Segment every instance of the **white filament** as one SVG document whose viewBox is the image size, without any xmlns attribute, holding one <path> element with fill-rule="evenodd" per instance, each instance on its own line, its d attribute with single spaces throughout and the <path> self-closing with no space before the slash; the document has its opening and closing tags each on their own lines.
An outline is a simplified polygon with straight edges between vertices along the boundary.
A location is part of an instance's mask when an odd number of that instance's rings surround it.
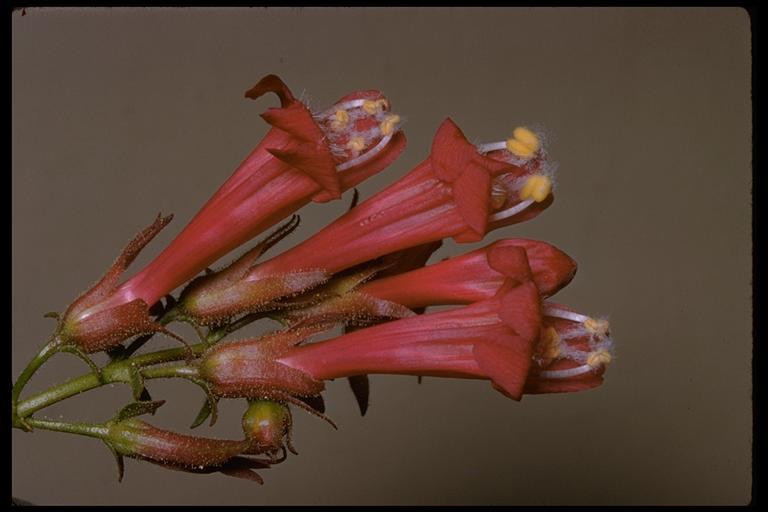
<svg viewBox="0 0 768 512">
<path fill-rule="evenodd" d="M 576 322 L 583 323 L 590 319 L 590 317 L 577 313 L 563 310 L 549 306 L 545 306 L 544 311 L 545 315 L 547 316 L 569 320 Z"/>
<path fill-rule="evenodd" d="M 527 199 L 510 208 L 501 211 L 494 214 L 489 217 L 489 221 L 493 222 L 505 219 L 515 215 L 523 211 L 529 206 L 535 202 L 534 199 Z"/>
<path fill-rule="evenodd" d="M 371 101 L 367 99 L 356 99 L 347 101 L 337 104 L 325 111 L 316 116 L 321 118 L 334 116 L 338 110 L 347 110 L 362 107 L 366 101 Z"/>
<path fill-rule="evenodd" d="M 497 142 L 484 144 L 476 146 L 479 153 L 484 154 L 492 151 L 501 150 L 505 150 L 507 146 L 506 145 L 506 141 Z"/>
<path fill-rule="evenodd" d="M 586 364 L 572 368 L 559 370 L 551 370 L 539 372 L 539 376 L 546 379 L 564 379 L 585 374 L 594 370 L 594 368 L 587 364 Z"/>
</svg>

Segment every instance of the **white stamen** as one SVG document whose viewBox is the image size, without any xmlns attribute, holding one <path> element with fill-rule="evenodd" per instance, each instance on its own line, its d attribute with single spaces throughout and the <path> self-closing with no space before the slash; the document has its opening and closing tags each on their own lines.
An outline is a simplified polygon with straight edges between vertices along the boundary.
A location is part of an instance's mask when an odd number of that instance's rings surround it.
<svg viewBox="0 0 768 512">
<path fill-rule="evenodd" d="M 545 315 L 547 316 L 569 320 L 576 322 L 583 323 L 590 319 L 590 317 L 577 313 L 563 310 L 549 306 L 545 306 L 544 311 Z"/>
<path fill-rule="evenodd" d="M 338 110 L 347 110 L 362 107 L 366 101 L 370 101 L 367 99 L 356 99 L 347 101 L 337 104 L 317 115 L 316 117 L 322 118 L 327 117 L 334 116 Z"/>
<path fill-rule="evenodd" d="M 589 335 L 585 329 L 581 328 L 576 328 L 559 334 L 562 340 L 567 340 L 585 336 Z"/>
<path fill-rule="evenodd" d="M 554 370 L 542 371 L 538 374 L 541 378 L 550 379 L 564 379 L 585 374 L 595 370 L 592 366 L 586 364 L 572 368 L 560 370 Z"/>
<path fill-rule="evenodd" d="M 588 358 L 590 353 L 573 347 L 564 342 L 561 348 L 561 359 L 569 359 L 576 362 L 580 363 L 585 364 Z"/>
<path fill-rule="evenodd" d="M 496 142 L 492 143 L 482 144 L 476 146 L 479 153 L 484 154 L 492 151 L 501 150 L 506 150 L 506 141 L 502 141 L 500 142 Z"/>
<path fill-rule="evenodd" d="M 529 206 L 535 202 L 532 198 L 527 200 L 523 201 L 512 207 L 501 211 L 494 214 L 489 217 L 489 221 L 493 222 L 505 219 L 517 214 L 523 211 Z"/>
<path fill-rule="evenodd" d="M 376 146 L 375 146 L 368 151 L 360 155 L 337 166 L 337 171 L 343 171 L 369 160 L 382 151 L 397 131 L 383 137 Z"/>
<path fill-rule="evenodd" d="M 350 122 L 354 123 L 355 122 L 361 119 L 370 117 L 370 115 L 363 110 L 361 109 L 358 109 L 354 110 L 349 110 L 347 111 L 349 115 Z"/>
</svg>

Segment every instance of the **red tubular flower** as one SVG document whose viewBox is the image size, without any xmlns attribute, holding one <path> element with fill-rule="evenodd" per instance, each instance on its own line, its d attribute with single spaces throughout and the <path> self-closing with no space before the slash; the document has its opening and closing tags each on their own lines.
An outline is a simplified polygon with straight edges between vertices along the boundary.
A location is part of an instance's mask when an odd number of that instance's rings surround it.
<svg viewBox="0 0 768 512">
<path fill-rule="evenodd" d="M 523 239 L 509 239 L 496 242 L 483 248 L 424 267 L 375 279 L 309 307 L 282 313 L 282 317 L 291 325 L 311 325 L 326 322 L 344 322 L 348 325 L 372 318 L 400 318 L 413 315 L 412 311 L 423 312 L 423 308 L 436 305 L 455 305 L 468 304 L 493 297 L 505 281 L 518 282 L 529 278 L 530 273 L 541 294 L 546 297 L 553 294 L 570 282 L 576 271 L 576 264 L 568 255 L 551 245 L 541 242 Z"/>
<path fill-rule="evenodd" d="M 242 282 L 254 283 L 252 292 L 247 296 L 235 293 L 218 293 L 215 302 L 219 306 L 228 300 L 231 311 L 245 312 L 256 308 L 272 299 L 290 294 L 289 285 L 265 286 L 256 291 L 259 281 L 266 280 L 271 283 L 282 276 L 291 276 L 298 271 L 321 272 L 328 276 L 363 262 L 410 247 L 450 237 L 460 242 L 479 241 L 489 229 L 525 220 L 535 216 L 551 203 L 550 180 L 540 169 L 544 167 L 543 159 L 537 156 L 525 165 L 518 165 L 505 159 L 506 150 L 493 150 L 484 155 L 469 143 L 456 125 L 448 118 L 440 127 L 433 142 L 431 155 L 403 178 L 354 208 L 306 241 L 274 258 L 256 266 L 241 277 Z M 206 316 L 205 306 L 196 302 L 207 302 L 205 286 L 188 293 L 184 306 L 191 316 Z"/>
<path fill-rule="evenodd" d="M 118 456 L 125 456 L 151 462 L 167 468 L 188 472 L 205 473 L 220 472 L 227 475 L 262 483 L 262 478 L 252 469 L 269 468 L 269 461 L 238 456 L 250 447 L 251 441 L 247 439 L 241 441 L 213 439 L 185 435 L 157 428 L 139 419 L 131 418 L 112 424 L 109 428 L 106 440 Z"/>
<path fill-rule="evenodd" d="M 259 144 L 170 245 L 142 270 L 129 280 L 99 295 L 99 299 L 77 315 L 66 318 L 73 331 L 84 331 L 85 318 L 101 311 L 109 312 L 138 300 L 149 306 L 199 273 L 219 258 L 276 223 L 312 200 L 322 202 L 339 197 L 341 193 L 388 166 L 404 150 L 405 138 L 399 130 L 399 116 L 389 114 L 389 102 L 377 91 L 360 91 L 345 96 L 327 111 L 314 115 L 297 99 L 277 76 L 269 74 L 245 94 L 253 100 L 268 92 L 273 92 L 280 98 L 281 108 L 271 108 L 261 116 L 273 127 Z M 100 345 L 107 346 L 115 343 L 115 339 L 100 341 Z"/>
<path fill-rule="evenodd" d="M 525 386 L 525 394 L 576 392 L 596 387 L 602 384 L 606 365 L 611 362 L 613 355 L 613 341 L 609 334 L 609 326 L 607 320 L 588 317 L 559 304 L 545 302 L 543 328 L 534 357 L 535 363 L 532 368 Z"/>
<path fill-rule="evenodd" d="M 287 330 L 259 338 L 220 344 L 210 349 L 201 357 L 198 367 L 199 376 L 209 384 L 211 392 L 216 396 L 233 398 L 242 397 L 254 399 L 283 400 L 296 396 L 302 397 L 317 396 L 324 390 L 324 384 L 310 375 L 279 363 L 277 359 L 287 348 L 299 343 L 316 332 L 302 329 Z"/>
<path fill-rule="evenodd" d="M 539 292 L 531 281 L 515 285 L 506 286 L 493 298 L 454 310 L 422 315 L 365 328 L 333 339 L 297 347 L 307 334 L 290 330 L 267 338 L 218 345 L 203 357 L 199 366 L 199 375 L 209 383 L 213 393 L 226 396 L 266 397 L 270 398 L 291 395 L 305 396 L 320 393 L 323 389 L 322 380 L 372 373 L 406 374 L 491 380 L 495 388 L 511 398 L 519 400 L 531 365 L 535 342 L 539 335 L 541 320 Z"/>
<path fill-rule="evenodd" d="M 543 297 L 551 296 L 569 283 L 575 274 L 578 265 L 569 256 L 552 245 L 538 241 L 522 239 L 508 239 L 495 242 L 483 248 L 408 272 L 370 281 L 357 288 L 357 292 L 401 304 L 411 308 L 418 308 L 432 305 L 467 304 L 492 297 L 506 279 L 520 280 L 526 278 L 529 266 L 533 279 Z"/>
<path fill-rule="evenodd" d="M 492 185 L 510 177 L 527 179 L 532 175 L 530 170 L 493 157 L 481 155 L 451 120 L 447 119 L 440 127 L 434 139 L 430 157 L 397 182 L 357 206 L 306 241 L 255 268 L 248 278 L 286 273 L 297 268 L 323 269 L 330 274 L 395 251 L 432 241 L 452 237 L 460 242 L 476 242 L 486 234 L 493 214 L 492 197 Z M 552 202 L 549 193 L 537 205 L 505 219 L 508 224 L 531 218 Z M 519 204 L 525 201 L 506 193 L 504 199 Z"/>
</svg>

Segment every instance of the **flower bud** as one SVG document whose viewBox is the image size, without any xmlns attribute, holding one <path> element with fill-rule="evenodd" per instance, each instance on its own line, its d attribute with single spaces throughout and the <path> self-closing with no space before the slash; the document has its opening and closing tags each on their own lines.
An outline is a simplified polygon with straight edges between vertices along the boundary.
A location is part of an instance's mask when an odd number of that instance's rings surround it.
<svg viewBox="0 0 768 512">
<path fill-rule="evenodd" d="M 247 453 L 270 453 L 275 452 L 283 448 L 288 440 L 292 423 L 291 413 L 287 406 L 277 402 L 265 400 L 256 400 L 250 403 L 242 418 L 242 426 L 246 437 L 252 443 Z"/>
<path fill-rule="evenodd" d="M 125 456 L 151 462 L 172 469 L 189 472 L 204 473 L 221 472 L 228 475 L 251 480 L 262 483 L 261 477 L 251 470 L 270 467 L 266 461 L 238 456 L 249 448 L 250 441 L 246 439 L 240 441 L 205 438 L 185 435 L 157 428 L 137 418 L 126 419 L 111 424 L 105 440 L 118 456 Z"/>
</svg>

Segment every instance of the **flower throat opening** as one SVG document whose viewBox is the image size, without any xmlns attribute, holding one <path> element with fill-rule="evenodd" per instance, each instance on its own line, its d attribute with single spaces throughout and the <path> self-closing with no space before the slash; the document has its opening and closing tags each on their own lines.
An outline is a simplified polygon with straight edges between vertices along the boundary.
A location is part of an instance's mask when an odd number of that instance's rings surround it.
<svg viewBox="0 0 768 512">
<path fill-rule="evenodd" d="M 389 102 L 384 98 L 379 97 L 375 99 L 368 99 L 362 98 L 341 102 L 326 110 L 313 116 L 315 120 L 324 132 L 333 155 L 344 162 L 337 165 L 337 170 L 342 171 L 369 161 L 383 150 L 401 126 L 401 116 L 389 112 Z"/>
</svg>

